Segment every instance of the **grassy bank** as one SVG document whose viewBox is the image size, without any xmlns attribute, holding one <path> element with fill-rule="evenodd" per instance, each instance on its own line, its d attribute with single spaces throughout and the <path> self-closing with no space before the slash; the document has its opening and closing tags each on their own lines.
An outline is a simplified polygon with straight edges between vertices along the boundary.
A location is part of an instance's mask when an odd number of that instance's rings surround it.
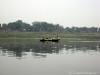
<svg viewBox="0 0 100 75">
<path fill-rule="evenodd" d="M 0 38 L 41 38 L 45 37 L 50 38 L 56 38 L 57 36 L 57 34 L 55 33 L 49 33 L 37 32 L 39 33 L 35 32 L 0 32 Z M 65 33 L 67 34 L 63 33 L 59 33 L 58 36 L 61 38 L 75 38 L 88 39 L 100 39 L 100 34 L 98 33 L 86 33 L 88 34 L 84 33 L 76 34 L 77 33 L 73 34 L 69 34 Z"/>
</svg>

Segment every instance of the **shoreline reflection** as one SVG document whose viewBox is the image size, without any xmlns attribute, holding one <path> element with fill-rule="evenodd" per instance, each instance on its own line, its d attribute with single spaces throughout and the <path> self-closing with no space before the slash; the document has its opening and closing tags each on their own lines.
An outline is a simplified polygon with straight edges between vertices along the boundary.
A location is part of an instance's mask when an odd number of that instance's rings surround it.
<svg viewBox="0 0 100 75">
<path fill-rule="evenodd" d="M 33 44 L 0 44 L 0 56 L 15 57 L 17 57 L 17 59 L 21 59 L 26 58 L 29 54 L 29 53 L 36 58 L 46 58 L 47 56 L 47 54 L 55 54 L 53 53 L 58 54 L 74 54 L 78 52 L 86 53 L 91 55 L 96 54 L 99 52 L 100 52 L 100 43 L 98 42 L 95 43 L 91 42 L 86 43 L 88 42 L 67 42 L 63 43 L 57 42 L 43 42 L 45 43 L 39 42 L 37 42 Z"/>
</svg>

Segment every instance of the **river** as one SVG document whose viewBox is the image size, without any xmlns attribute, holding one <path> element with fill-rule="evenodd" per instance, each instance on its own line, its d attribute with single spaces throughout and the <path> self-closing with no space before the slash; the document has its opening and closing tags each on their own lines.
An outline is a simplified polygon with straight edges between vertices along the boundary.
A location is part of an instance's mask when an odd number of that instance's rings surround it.
<svg viewBox="0 0 100 75">
<path fill-rule="evenodd" d="M 16 40 L 11 41 L 11 38 L 10 41 L 3 42 L 3 40 L 0 44 L 0 75 L 100 75 L 100 41 L 88 40 L 68 40 L 64 39 L 59 41 L 60 42 L 40 42 L 36 39 L 30 39 L 32 40 L 27 39 L 27 41 L 21 39 L 20 41 L 16 41 Z"/>
</svg>

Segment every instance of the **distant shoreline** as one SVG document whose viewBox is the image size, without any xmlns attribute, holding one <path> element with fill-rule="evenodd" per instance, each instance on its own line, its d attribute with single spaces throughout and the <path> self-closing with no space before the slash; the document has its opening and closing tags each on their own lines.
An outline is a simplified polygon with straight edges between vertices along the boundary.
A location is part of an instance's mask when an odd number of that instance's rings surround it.
<svg viewBox="0 0 100 75">
<path fill-rule="evenodd" d="M 50 33 L 36 32 L 0 32 L 0 39 L 35 39 L 48 38 L 57 38 L 57 33 Z M 62 39 L 100 39 L 100 33 L 58 33 L 58 37 Z"/>
</svg>

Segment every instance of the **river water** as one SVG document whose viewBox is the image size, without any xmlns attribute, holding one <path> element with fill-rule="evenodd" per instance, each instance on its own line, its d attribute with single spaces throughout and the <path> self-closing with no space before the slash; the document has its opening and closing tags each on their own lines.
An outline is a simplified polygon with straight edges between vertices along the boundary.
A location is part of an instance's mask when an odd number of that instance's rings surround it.
<svg viewBox="0 0 100 75">
<path fill-rule="evenodd" d="M 100 75 L 100 41 L 80 40 L 76 41 L 78 40 L 71 41 L 73 40 L 60 40 L 60 42 L 40 42 L 38 40 L 34 39 L 31 40 L 36 40 L 34 41 L 30 41 L 30 40 L 25 42 L 25 40 L 23 41 L 20 40 L 19 42 L 15 41 L 11 42 L 1 42 L 0 45 L 0 75 Z"/>
</svg>

